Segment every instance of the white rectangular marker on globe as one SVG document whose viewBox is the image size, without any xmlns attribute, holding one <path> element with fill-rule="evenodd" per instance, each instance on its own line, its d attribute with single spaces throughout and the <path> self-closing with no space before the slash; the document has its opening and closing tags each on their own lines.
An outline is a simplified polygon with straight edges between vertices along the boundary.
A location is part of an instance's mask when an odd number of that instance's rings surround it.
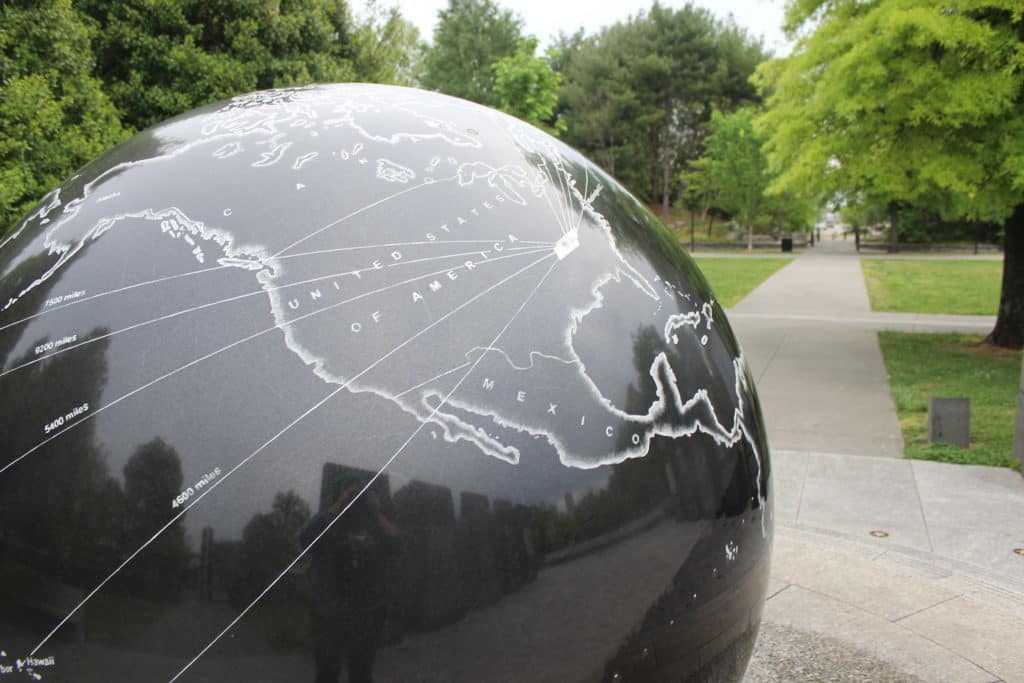
<svg viewBox="0 0 1024 683">
<path fill-rule="evenodd" d="M 578 229 L 572 229 L 556 242 L 554 249 L 555 253 L 559 260 L 563 260 L 579 246 L 579 242 Z"/>
</svg>

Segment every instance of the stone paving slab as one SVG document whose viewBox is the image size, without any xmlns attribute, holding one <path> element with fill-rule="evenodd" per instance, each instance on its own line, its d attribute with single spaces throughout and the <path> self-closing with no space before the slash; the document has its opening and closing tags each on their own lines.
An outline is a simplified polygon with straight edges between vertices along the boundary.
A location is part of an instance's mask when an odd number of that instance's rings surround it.
<svg viewBox="0 0 1024 683">
<path fill-rule="evenodd" d="M 971 568 L 950 570 L 941 559 L 925 553 L 908 554 L 892 544 L 865 543 L 849 537 L 777 524 L 769 597 L 763 619 L 766 638 L 759 639 L 746 681 L 818 680 L 951 681 L 1024 681 L 1024 595 L 1011 580 L 994 584 Z"/>
<path fill-rule="evenodd" d="M 777 450 L 772 454 L 776 532 L 768 600 L 764 617 L 769 637 L 756 649 L 747 683 L 790 679 L 800 671 L 815 680 L 1024 681 L 1024 559 L 1012 551 L 1024 543 L 1024 477 L 1007 469 L 851 455 Z M 780 657 L 762 649 L 768 645 L 783 651 Z M 871 537 L 871 530 L 887 531 L 886 538 Z M 794 661 L 791 651 L 799 651 L 806 662 Z"/>
<path fill-rule="evenodd" d="M 1024 557 L 1012 552 L 1024 544 L 1024 477 L 1009 469 L 868 456 L 775 450 L 772 454 L 773 480 L 775 484 L 776 522 L 781 525 L 820 530 L 846 535 L 878 548 L 880 552 L 895 548 L 902 552 L 917 551 L 933 566 L 940 560 L 958 571 L 972 570 L 991 577 L 1017 581 L 1011 589 L 1024 595 Z M 885 531 L 888 537 L 872 538 L 871 531 Z"/>
</svg>

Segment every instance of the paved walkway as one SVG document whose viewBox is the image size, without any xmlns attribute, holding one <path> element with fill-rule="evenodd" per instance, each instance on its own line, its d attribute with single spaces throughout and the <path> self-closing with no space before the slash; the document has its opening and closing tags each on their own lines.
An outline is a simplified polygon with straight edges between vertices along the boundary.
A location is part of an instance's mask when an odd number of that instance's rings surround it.
<svg viewBox="0 0 1024 683">
<path fill-rule="evenodd" d="M 803 680 L 884 681 L 1024 681 L 1024 557 L 1013 552 L 1024 547 L 1024 478 L 1011 470 L 902 460 L 902 440 L 876 335 L 877 330 L 988 332 L 993 318 L 871 313 L 859 265 L 850 243 L 824 241 L 770 278 L 729 313 L 757 382 L 773 452 L 776 522 L 772 583 L 760 640 L 747 676 L 747 682 Z"/>
<path fill-rule="evenodd" d="M 872 317 L 862 273 L 851 243 L 827 242 L 801 255 L 753 291 L 729 312 L 729 319 L 736 330 L 756 382 L 767 423 L 770 443 L 774 449 L 816 450 L 840 453 L 869 453 L 895 457 L 902 456 L 902 437 L 887 384 L 887 378 L 875 331 L 855 324 L 832 322 L 845 319 L 868 319 Z"/>
</svg>

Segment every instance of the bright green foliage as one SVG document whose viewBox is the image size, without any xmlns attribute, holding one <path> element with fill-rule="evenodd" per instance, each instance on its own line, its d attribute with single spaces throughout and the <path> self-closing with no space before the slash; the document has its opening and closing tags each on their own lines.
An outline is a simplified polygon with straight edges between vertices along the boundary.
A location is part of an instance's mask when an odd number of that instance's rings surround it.
<svg viewBox="0 0 1024 683">
<path fill-rule="evenodd" d="M 768 143 L 770 166 L 779 172 L 775 188 L 824 195 L 839 191 L 867 193 L 875 202 L 904 201 L 940 206 L 951 214 L 986 218 L 1005 217 L 1024 195 L 1024 27 L 1021 0 L 791 0 L 786 16 L 792 30 L 817 23 L 814 31 L 800 40 L 791 56 L 764 64 L 758 72 L 760 86 L 767 95 L 769 108 L 764 120 L 771 132 Z"/>
<path fill-rule="evenodd" d="M 765 64 L 757 74 L 770 106 L 763 122 L 771 132 L 768 145 L 770 166 L 779 173 L 773 189 L 827 196 L 843 193 L 871 204 L 887 204 L 892 217 L 891 244 L 895 246 L 897 208 L 909 204 L 939 210 L 945 217 L 1004 222 L 1004 271 L 998 318 L 989 340 L 1002 346 L 1020 348 L 1024 343 L 1024 6 L 1020 0 L 791 0 L 786 18 L 791 29 L 815 26 L 798 44 L 792 56 Z"/>
<path fill-rule="evenodd" d="M 491 0 L 449 0 L 448 8 L 438 11 L 439 20 L 433 37 L 433 43 L 424 54 L 424 68 L 421 82 L 424 87 L 491 106 L 498 106 L 498 97 L 494 89 L 495 75 L 492 65 L 502 58 L 514 56 L 522 36 L 522 20 L 512 12 L 501 8 Z"/>
<path fill-rule="evenodd" d="M 765 195 L 770 179 L 767 169 L 767 162 L 762 152 L 763 138 L 755 129 L 754 124 L 756 113 L 752 108 L 744 108 L 727 115 L 716 112 L 712 119 L 713 134 L 706 139 L 707 155 L 710 160 L 711 175 L 718 190 L 717 204 L 729 212 L 738 223 L 747 229 L 748 239 L 748 248 L 752 248 L 753 225 L 759 216 L 772 211 L 771 200 Z"/>
<path fill-rule="evenodd" d="M 101 84 L 91 76 L 93 61 L 90 46 L 90 31 L 72 9 L 70 0 L 24 0 L 0 5 L 0 176 L 0 235 L 4 234 L 29 207 L 78 168 L 124 137 L 114 106 L 101 91 Z"/>
<path fill-rule="evenodd" d="M 537 39 L 533 36 L 520 41 L 515 54 L 510 57 L 503 57 L 491 66 L 495 76 L 494 89 L 498 108 L 523 120 L 556 134 L 565 131 L 564 121 L 553 119 L 558 101 L 558 89 L 561 83 L 561 75 L 552 70 L 549 58 L 535 56 Z"/>
<path fill-rule="evenodd" d="M 352 24 L 347 4 L 339 0 L 129 0 L 114 2 L 104 0 L 80 0 L 75 4 L 99 26 L 93 45 L 97 59 L 97 72 L 109 94 L 123 114 L 124 124 L 140 129 L 200 105 L 256 89 L 353 80 L 359 75 L 352 64 L 353 48 L 350 39 Z"/>
<path fill-rule="evenodd" d="M 905 457 L 959 463 L 1009 467 L 1015 469 L 1020 465 L 1012 454 L 1014 419 L 1021 367 L 1021 354 L 980 345 L 980 338 L 950 335 L 880 332 L 879 339 L 905 443 Z M 937 396 L 955 396 L 971 398 L 971 444 L 968 450 L 945 444 L 929 444 L 928 439 L 927 419 L 929 400 Z"/>
<path fill-rule="evenodd" d="M 713 106 L 728 110 L 758 98 L 748 79 L 756 64 L 765 58 L 763 46 L 734 25 L 718 22 L 707 10 L 688 4 L 676 10 L 655 3 L 650 10 L 611 26 L 592 37 L 563 37 L 556 46 L 562 53 L 556 64 L 565 77 L 561 97 L 568 141 L 593 156 L 624 183 L 647 200 L 660 199 L 665 208 L 678 193 L 680 172 L 703 153 L 704 137 Z"/>
<path fill-rule="evenodd" d="M 951 260 L 866 259 L 861 261 L 872 309 L 878 311 L 909 312 L 942 314 L 995 315 L 998 307 L 1002 265 L 999 261 Z"/>
<path fill-rule="evenodd" d="M 723 258 L 696 256 L 695 260 L 714 291 L 720 304 L 725 308 L 732 307 L 764 281 L 790 263 L 794 259 L 783 257 L 757 258 Z"/>
</svg>

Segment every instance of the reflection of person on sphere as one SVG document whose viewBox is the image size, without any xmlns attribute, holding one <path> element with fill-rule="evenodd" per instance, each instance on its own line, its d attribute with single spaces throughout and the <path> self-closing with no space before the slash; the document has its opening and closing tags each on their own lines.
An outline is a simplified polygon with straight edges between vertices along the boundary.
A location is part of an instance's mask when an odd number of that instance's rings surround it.
<svg viewBox="0 0 1024 683">
<path fill-rule="evenodd" d="M 312 589 L 311 620 L 317 683 L 335 683 L 339 680 L 343 654 L 347 661 L 349 683 L 367 683 L 372 681 L 374 657 L 384 628 L 386 613 L 386 566 L 394 550 L 397 527 L 385 516 L 378 493 L 371 488 L 356 498 L 367 482 L 366 478 L 353 471 L 347 471 L 339 476 L 326 500 L 333 501 L 328 508 L 313 516 L 300 531 L 300 542 L 307 547 L 336 519 L 334 523 L 313 547 L 310 574 Z"/>
</svg>

